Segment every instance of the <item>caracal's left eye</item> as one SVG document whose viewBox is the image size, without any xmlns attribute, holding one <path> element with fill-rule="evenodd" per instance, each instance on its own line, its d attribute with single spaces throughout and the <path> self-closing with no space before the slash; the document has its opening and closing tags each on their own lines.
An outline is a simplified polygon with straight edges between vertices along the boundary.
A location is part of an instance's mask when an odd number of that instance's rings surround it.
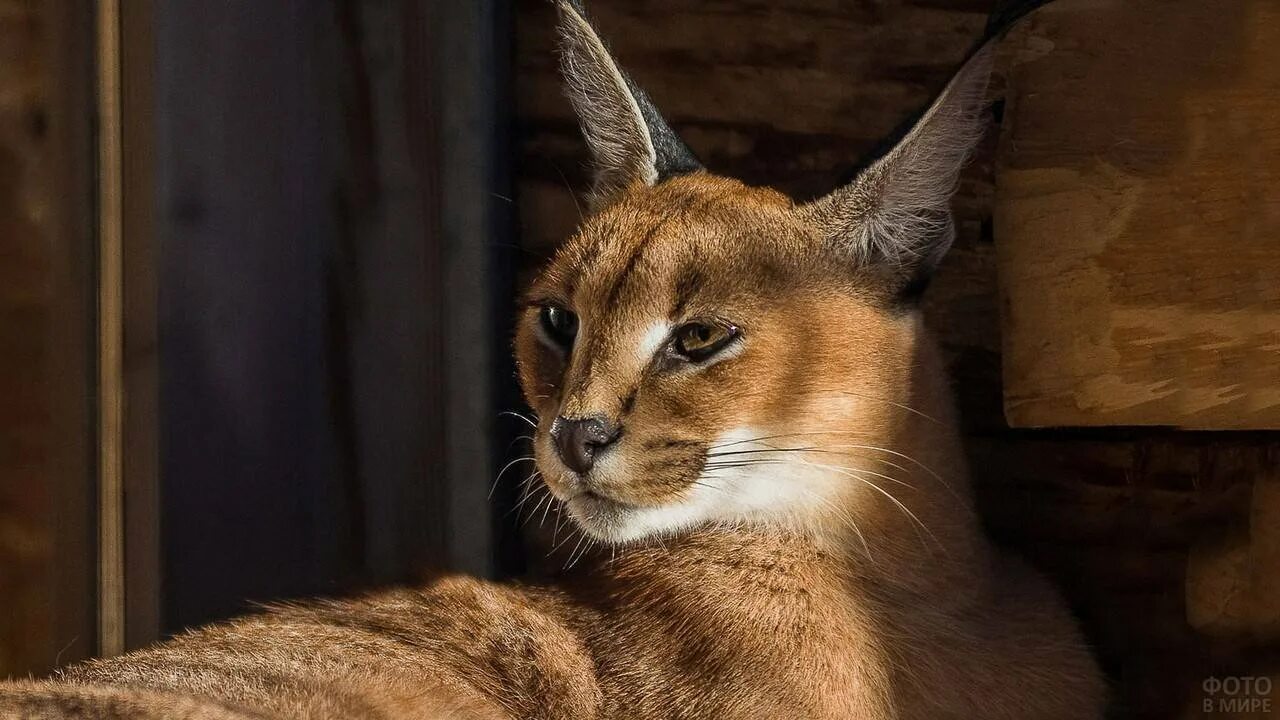
<svg viewBox="0 0 1280 720">
<path fill-rule="evenodd" d="M 577 315 L 567 309 L 556 306 L 544 306 L 539 313 L 539 320 L 546 335 L 555 345 L 566 352 L 572 348 L 579 329 L 579 321 Z"/>
<path fill-rule="evenodd" d="M 740 333 L 737 327 L 728 323 L 717 321 L 698 321 L 685 324 L 675 332 L 673 348 L 677 354 L 692 362 L 702 362 L 721 352 L 737 339 Z"/>
</svg>

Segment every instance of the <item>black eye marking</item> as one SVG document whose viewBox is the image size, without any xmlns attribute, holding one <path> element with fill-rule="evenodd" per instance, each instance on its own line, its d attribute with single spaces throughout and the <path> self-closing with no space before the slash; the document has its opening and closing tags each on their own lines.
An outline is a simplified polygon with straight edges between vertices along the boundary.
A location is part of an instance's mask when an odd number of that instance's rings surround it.
<svg viewBox="0 0 1280 720">
<path fill-rule="evenodd" d="M 539 314 L 539 322 L 546 337 L 559 348 L 567 352 L 573 345 L 577 335 L 579 327 L 578 317 L 573 312 L 557 306 L 543 306 Z"/>
<path fill-rule="evenodd" d="M 741 332 L 737 326 L 723 321 L 693 321 L 682 326 L 675 332 L 671 348 L 675 354 L 686 361 L 696 363 L 706 361 L 727 348 L 739 338 Z"/>
</svg>

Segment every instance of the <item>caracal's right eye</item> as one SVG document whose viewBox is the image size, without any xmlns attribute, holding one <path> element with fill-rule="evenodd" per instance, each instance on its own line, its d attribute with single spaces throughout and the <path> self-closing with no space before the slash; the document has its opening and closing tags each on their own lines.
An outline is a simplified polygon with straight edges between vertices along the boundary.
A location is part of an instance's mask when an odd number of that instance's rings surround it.
<svg viewBox="0 0 1280 720">
<path fill-rule="evenodd" d="M 540 310 L 539 321 L 547 339 L 558 347 L 566 352 L 571 349 L 578 332 L 579 324 L 578 317 L 572 312 L 559 306 L 545 306 Z"/>
</svg>

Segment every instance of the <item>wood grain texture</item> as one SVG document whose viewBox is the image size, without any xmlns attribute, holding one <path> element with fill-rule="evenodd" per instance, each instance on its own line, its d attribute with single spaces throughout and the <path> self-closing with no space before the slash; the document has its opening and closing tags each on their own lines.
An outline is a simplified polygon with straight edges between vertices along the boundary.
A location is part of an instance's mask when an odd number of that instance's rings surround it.
<svg viewBox="0 0 1280 720">
<path fill-rule="evenodd" d="M 1242 638 L 1259 642 L 1280 642 L 1280 572 L 1280 506 L 1280 471 L 1274 467 L 1262 470 L 1252 489 L 1247 523 L 1240 523 L 1222 532 L 1205 536 L 1194 548 L 1190 556 L 1187 585 L 1188 617 L 1192 626 L 1205 633 L 1225 638 Z"/>
<path fill-rule="evenodd" d="M 50 287 L 55 262 L 49 247 L 50 224 L 45 213 L 50 199 L 44 189 L 49 179 L 49 143 L 44 134 L 49 102 L 49 66 L 45 55 L 47 34 L 35 2 L 0 2 L 0 101 L 0 398 L 0 558 L 0 633 L 0 677 L 48 663 L 44 647 L 52 642 L 54 615 L 46 600 L 53 586 L 54 542 L 52 520 L 54 489 L 45 481 L 54 451 L 54 428 L 51 415 L 51 349 L 46 339 L 55 301 Z"/>
<path fill-rule="evenodd" d="M 122 471 L 124 526 L 124 648 L 134 649 L 155 641 L 160 637 L 162 581 L 161 577 L 159 456 L 160 452 L 160 360 L 158 330 L 158 263 L 161 244 L 154 231 L 156 218 L 154 136 L 154 38 L 151 27 L 156 10 L 151 0 L 131 0 L 120 5 L 121 43 L 122 185 L 123 258 L 122 318 L 124 334 L 121 357 L 125 398 L 122 420 Z"/>
<path fill-rule="evenodd" d="M 1148 0 L 1060 0 L 1035 15 L 1007 41 L 1013 61 L 997 178 L 996 231 L 1003 296 L 1006 413 L 1013 426 L 1161 425 L 1213 429 L 1280 428 L 1280 123 L 1280 66 L 1274 59 L 1280 36 L 1280 6 L 1268 0 L 1221 4 Z"/>
<path fill-rule="evenodd" d="M 92 14 L 81 0 L 46 2 L 0 0 L 0 609 L 0 677 L 38 672 L 90 655 L 94 645 L 93 593 L 94 589 L 91 383 L 92 331 L 92 189 L 91 98 Z"/>
</svg>

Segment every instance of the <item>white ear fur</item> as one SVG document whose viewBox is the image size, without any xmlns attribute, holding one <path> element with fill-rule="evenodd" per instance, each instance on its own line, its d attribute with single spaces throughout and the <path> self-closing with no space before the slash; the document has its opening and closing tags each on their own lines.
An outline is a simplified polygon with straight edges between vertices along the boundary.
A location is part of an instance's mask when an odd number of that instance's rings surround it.
<svg viewBox="0 0 1280 720">
<path fill-rule="evenodd" d="M 593 205 L 599 207 L 633 184 L 653 185 L 669 175 L 693 171 L 700 167 L 690 151 L 670 128 L 643 92 L 636 87 L 616 63 L 602 40 L 585 16 L 578 0 L 557 0 L 560 18 L 561 67 L 567 94 L 577 114 L 593 157 L 595 175 L 592 196 Z"/>
<path fill-rule="evenodd" d="M 864 170 L 853 182 L 802 208 L 809 220 L 816 225 L 832 245 L 850 254 L 856 264 L 887 263 L 893 275 L 908 283 L 935 269 L 955 238 L 950 203 L 960 172 L 984 130 L 983 110 L 992 61 L 992 49 L 987 45 L 971 56 L 928 110 L 898 144 Z"/>
<path fill-rule="evenodd" d="M 602 200 L 635 182 L 652 185 L 657 182 L 656 155 L 651 136 L 635 99 L 621 71 L 592 27 L 576 8 L 566 2 L 560 2 L 561 65 L 569 98 L 579 117 L 583 132 L 594 158 L 596 175 L 593 195 Z"/>
</svg>

